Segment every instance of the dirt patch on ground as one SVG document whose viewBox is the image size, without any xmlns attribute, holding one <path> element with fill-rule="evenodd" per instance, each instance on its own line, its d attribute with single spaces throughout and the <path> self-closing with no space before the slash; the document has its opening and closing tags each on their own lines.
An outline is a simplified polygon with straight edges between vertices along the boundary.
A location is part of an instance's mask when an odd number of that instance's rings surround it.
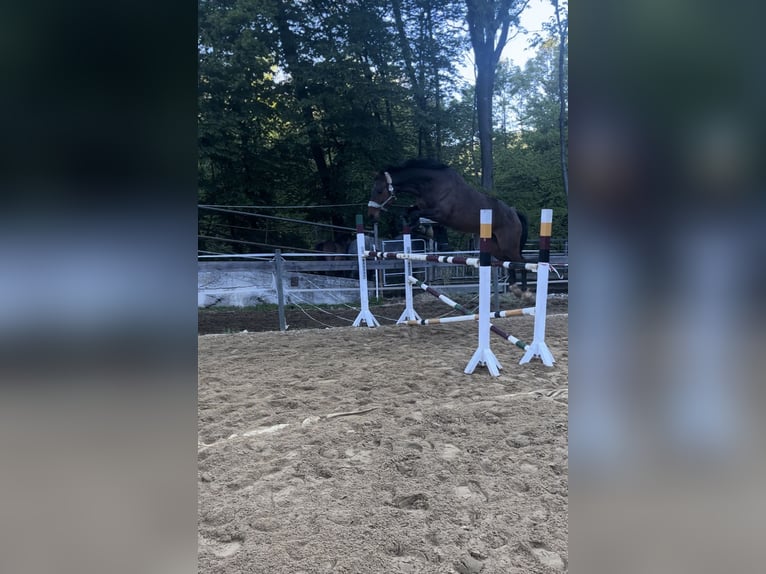
<svg viewBox="0 0 766 574">
<path fill-rule="evenodd" d="M 480 366 L 472 376 L 462 372 L 478 344 L 475 322 L 421 327 L 396 326 L 390 323 L 376 329 L 347 327 L 297 330 L 298 319 L 288 318 L 289 331 L 211 335 L 199 337 L 199 572 L 207 573 L 257 572 L 275 574 L 340 573 L 519 573 L 565 571 L 567 562 L 567 346 L 567 316 L 556 302 L 549 306 L 546 340 L 557 362 L 546 368 L 538 359 L 518 366 L 523 351 L 493 337 L 492 348 L 504 368 L 496 379 Z M 496 320 L 499 326 L 525 340 L 532 340 L 533 317 Z M 263 315 L 238 322 L 228 320 L 226 329 L 255 331 L 268 324 Z M 392 305 L 372 311 L 395 322 L 404 307 Z M 344 316 L 353 320 L 359 311 L 352 309 Z M 448 309 L 436 301 L 439 315 Z M 426 306 L 415 304 L 422 316 Z"/>
</svg>

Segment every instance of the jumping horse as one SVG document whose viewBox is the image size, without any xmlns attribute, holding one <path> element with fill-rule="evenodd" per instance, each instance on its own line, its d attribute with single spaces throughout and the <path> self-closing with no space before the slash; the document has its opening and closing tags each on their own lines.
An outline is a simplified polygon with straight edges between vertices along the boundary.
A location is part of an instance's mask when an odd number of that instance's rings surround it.
<svg viewBox="0 0 766 574">
<path fill-rule="evenodd" d="M 500 261 L 525 262 L 521 252 L 527 240 L 528 226 L 526 216 L 514 208 L 473 188 L 453 168 L 429 159 L 413 159 L 399 166 L 388 167 L 376 175 L 368 205 L 368 215 L 377 221 L 381 211 L 394 201 L 399 193 L 415 196 L 415 209 L 410 208 L 409 215 L 415 221 L 420 217 L 425 217 L 454 230 L 467 233 L 480 234 L 480 210 L 485 209 L 493 210 L 491 254 Z M 526 272 L 522 269 L 522 285 L 526 288 Z M 515 282 L 515 273 L 510 269 L 511 282 Z"/>
</svg>

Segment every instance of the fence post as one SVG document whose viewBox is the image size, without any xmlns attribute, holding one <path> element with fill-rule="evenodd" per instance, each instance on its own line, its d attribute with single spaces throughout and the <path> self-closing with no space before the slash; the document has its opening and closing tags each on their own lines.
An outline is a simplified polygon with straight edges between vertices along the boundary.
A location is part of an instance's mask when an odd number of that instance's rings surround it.
<svg viewBox="0 0 766 574">
<path fill-rule="evenodd" d="M 283 278 L 283 262 L 281 249 L 275 249 L 275 264 L 276 286 L 278 305 L 278 309 L 279 325 L 280 331 L 286 331 L 287 328 L 285 316 Z"/>
<path fill-rule="evenodd" d="M 377 269 L 375 273 L 375 296 L 379 301 L 381 297 L 380 292 L 380 285 L 382 282 L 383 269 Z M 376 221 L 373 225 L 373 243 L 375 251 L 380 249 L 380 248 L 378 223 Z"/>
</svg>

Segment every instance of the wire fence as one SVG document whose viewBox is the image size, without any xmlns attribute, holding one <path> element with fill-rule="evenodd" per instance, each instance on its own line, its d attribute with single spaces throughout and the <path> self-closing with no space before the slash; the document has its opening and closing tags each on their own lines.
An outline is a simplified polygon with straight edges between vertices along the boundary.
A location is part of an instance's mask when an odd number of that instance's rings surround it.
<svg viewBox="0 0 766 574">
<path fill-rule="evenodd" d="M 200 204 L 198 209 L 210 215 L 205 222 L 201 220 L 198 238 L 201 242 L 200 252 L 225 254 L 231 251 L 225 246 L 250 246 L 274 250 L 279 249 L 287 251 L 316 252 L 318 250 L 307 247 L 297 247 L 297 245 L 315 245 L 323 240 L 332 239 L 337 234 L 352 236 L 356 233 L 356 228 L 290 217 L 259 213 L 255 210 L 286 210 L 359 207 L 361 212 L 366 204 L 352 204 L 273 206 L 251 206 L 233 205 L 229 206 Z M 462 234 L 453 246 L 459 250 L 478 250 L 477 238 L 467 234 Z M 231 222 L 223 222 L 211 218 L 216 214 L 241 217 L 246 221 L 255 220 L 256 225 L 241 225 Z M 551 238 L 551 250 L 568 254 L 568 239 Z M 376 223 L 372 228 L 365 228 L 365 234 L 372 236 L 378 241 L 378 227 Z M 527 240 L 526 249 L 535 250 L 540 242 L 537 238 Z M 213 250 L 218 245 L 218 251 Z"/>
<path fill-rule="evenodd" d="M 326 304 L 340 305 L 358 311 L 359 295 L 359 267 L 355 253 L 330 253 L 310 248 L 294 247 L 298 243 L 312 245 L 337 234 L 353 237 L 357 228 L 260 213 L 256 210 L 301 210 L 356 207 L 363 208 L 364 204 L 337 204 L 333 205 L 298 205 L 286 206 L 198 205 L 199 209 L 211 215 L 199 225 L 208 231 L 199 233 L 200 247 L 198 251 L 199 272 L 198 285 L 198 303 L 200 307 L 229 306 L 247 306 L 248 301 L 277 303 L 283 316 L 285 304 L 291 304 L 319 326 L 329 327 L 328 317 L 350 323 L 354 322 L 335 313 Z M 469 266 L 412 262 L 412 272 L 415 277 L 439 288 L 447 294 L 458 293 L 478 298 L 478 270 Z M 406 279 L 402 261 L 366 261 L 368 294 L 378 299 L 391 295 L 402 295 Z M 551 261 L 559 279 L 550 278 L 551 291 L 568 289 L 568 240 L 552 238 L 551 243 Z M 477 256 L 476 239 L 468 235 L 460 238 L 461 251 L 437 251 L 434 240 L 415 240 L 413 252 L 472 257 Z M 402 251 L 401 240 L 378 241 L 377 224 L 371 229 L 364 229 L 384 251 Z M 508 272 L 499 268 L 495 283 L 496 292 L 507 292 L 511 284 Z M 524 256 L 530 261 L 536 261 L 538 240 L 532 239 L 527 242 Z M 215 214 L 239 217 L 244 224 L 223 223 Z M 232 245 L 244 250 L 257 249 L 254 253 L 230 253 Z M 378 313 L 378 319 L 395 324 L 399 317 L 388 317 Z M 530 287 L 535 285 L 535 273 L 529 276 Z M 257 221 L 255 226 L 246 225 L 250 217 Z M 226 237 L 226 231 L 241 237 Z M 238 279 L 227 282 L 227 275 Z"/>
</svg>

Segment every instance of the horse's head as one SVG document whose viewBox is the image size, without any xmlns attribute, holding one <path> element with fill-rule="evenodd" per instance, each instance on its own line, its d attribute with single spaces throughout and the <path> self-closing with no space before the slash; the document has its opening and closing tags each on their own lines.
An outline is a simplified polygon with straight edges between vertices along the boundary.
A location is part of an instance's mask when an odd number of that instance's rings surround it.
<svg viewBox="0 0 766 574">
<path fill-rule="evenodd" d="M 376 221 L 379 219 L 381 210 L 385 210 L 385 206 L 392 202 L 395 198 L 395 194 L 391 176 L 386 170 L 378 174 L 374 181 L 370 198 L 368 205 L 368 215 Z"/>
</svg>

